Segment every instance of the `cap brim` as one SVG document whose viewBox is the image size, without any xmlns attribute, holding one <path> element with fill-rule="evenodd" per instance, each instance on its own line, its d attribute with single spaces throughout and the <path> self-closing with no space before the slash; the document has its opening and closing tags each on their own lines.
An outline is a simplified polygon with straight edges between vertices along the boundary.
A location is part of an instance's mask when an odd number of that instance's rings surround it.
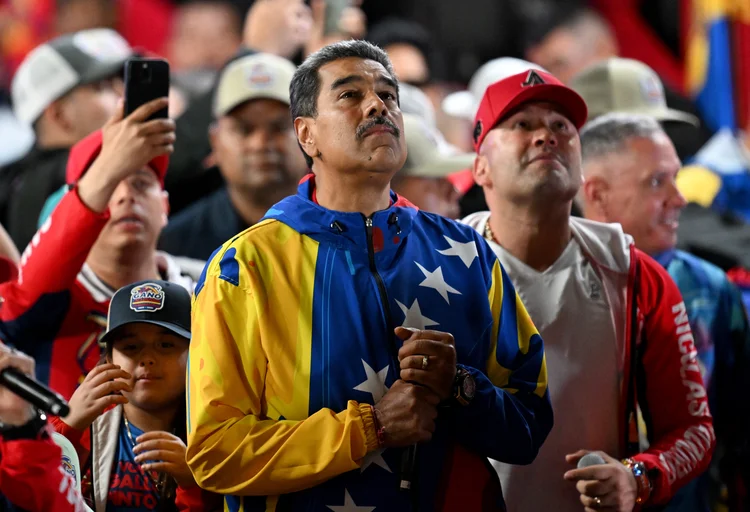
<svg viewBox="0 0 750 512">
<path fill-rule="evenodd" d="M 472 166 L 476 156 L 473 152 L 449 156 L 440 156 L 425 164 L 405 172 L 403 175 L 413 177 L 436 178 L 447 177 L 452 174 Z"/>
<path fill-rule="evenodd" d="M 522 105 L 531 102 L 548 102 L 557 105 L 565 116 L 569 118 L 579 131 L 585 123 L 588 115 L 588 111 L 586 103 L 580 95 L 572 89 L 562 85 L 552 84 L 540 84 L 523 89 L 520 93 L 515 96 L 501 112 L 495 124 L 496 125 L 505 118 L 513 111 Z"/>
<path fill-rule="evenodd" d="M 218 118 L 226 115 L 237 107 L 249 101 L 259 99 L 266 99 L 275 100 L 289 106 L 291 102 L 289 96 L 284 94 L 265 90 L 243 95 L 236 98 L 219 107 L 215 108 L 214 112 L 214 116 Z"/>
<path fill-rule="evenodd" d="M 127 325 L 138 324 L 147 324 L 156 325 L 164 328 L 179 336 L 186 338 L 189 342 L 191 339 L 191 333 L 188 331 L 176 325 L 167 322 L 141 319 L 132 319 L 134 320 L 127 321 L 120 324 L 116 327 L 108 331 L 101 337 L 100 342 L 105 344 L 111 342 L 114 338 L 114 333 L 118 332 L 123 327 Z"/>
<path fill-rule="evenodd" d="M 447 114 L 452 116 L 469 120 L 473 120 L 478 108 L 479 104 L 469 90 L 465 90 L 452 93 L 446 96 L 443 100 L 441 105 L 444 112 Z"/>
<path fill-rule="evenodd" d="M 688 113 L 672 109 L 643 110 L 641 113 L 652 116 L 659 121 L 671 121 L 689 124 L 695 127 L 700 127 L 700 121 L 698 117 Z"/>
<path fill-rule="evenodd" d="M 101 81 L 122 74 L 126 62 L 130 57 L 116 61 L 104 62 L 91 67 L 86 73 L 81 75 L 78 85 L 85 85 Z"/>
</svg>

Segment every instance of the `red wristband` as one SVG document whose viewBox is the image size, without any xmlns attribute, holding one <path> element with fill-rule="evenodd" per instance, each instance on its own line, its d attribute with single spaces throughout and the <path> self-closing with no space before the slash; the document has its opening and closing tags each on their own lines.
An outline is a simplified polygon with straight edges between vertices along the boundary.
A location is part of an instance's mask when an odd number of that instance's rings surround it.
<svg viewBox="0 0 750 512">
<path fill-rule="evenodd" d="M 374 407 L 370 405 L 373 419 L 373 422 L 375 426 L 378 445 L 379 447 L 383 447 L 385 442 L 385 428 L 378 422 L 376 411 Z"/>
</svg>

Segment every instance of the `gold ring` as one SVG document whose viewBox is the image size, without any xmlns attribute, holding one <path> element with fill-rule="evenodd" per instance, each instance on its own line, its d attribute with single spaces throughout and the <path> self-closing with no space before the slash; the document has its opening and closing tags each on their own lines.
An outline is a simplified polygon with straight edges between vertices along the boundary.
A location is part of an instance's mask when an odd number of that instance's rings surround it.
<svg viewBox="0 0 750 512">
<path fill-rule="evenodd" d="M 428 356 L 423 356 L 422 359 L 422 370 L 427 370 L 429 364 L 429 360 Z"/>
<path fill-rule="evenodd" d="M 598 506 L 601 506 L 602 504 L 601 498 L 599 497 L 594 497 L 593 499 L 595 504 Z"/>
</svg>

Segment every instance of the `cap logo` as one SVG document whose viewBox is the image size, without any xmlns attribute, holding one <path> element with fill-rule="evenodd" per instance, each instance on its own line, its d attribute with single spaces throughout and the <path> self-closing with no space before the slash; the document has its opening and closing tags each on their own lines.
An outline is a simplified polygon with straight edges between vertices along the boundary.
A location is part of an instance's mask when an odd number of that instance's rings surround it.
<svg viewBox="0 0 750 512">
<path fill-rule="evenodd" d="M 140 312 L 147 312 L 151 313 L 161 310 L 164 305 L 165 295 L 161 286 L 154 283 L 146 283 L 131 290 L 130 307 L 133 311 Z"/>
<path fill-rule="evenodd" d="M 248 82 L 251 87 L 266 87 L 272 85 L 274 78 L 272 73 L 264 63 L 257 63 L 247 72 L 247 78 Z"/>
<path fill-rule="evenodd" d="M 520 86 L 525 87 L 545 84 L 546 83 L 542 77 L 534 70 L 530 70 L 527 75 L 525 81 Z"/>
<path fill-rule="evenodd" d="M 76 470 L 71 460 L 67 455 L 62 455 L 61 467 L 65 473 L 69 474 L 77 484 L 77 479 Z"/>
<path fill-rule="evenodd" d="M 482 121 L 478 120 L 475 125 L 473 135 L 473 137 L 475 144 L 478 142 L 479 138 L 481 135 L 483 130 Z"/>
<path fill-rule="evenodd" d="M 660 82 L 654 76 L 647 76 L 642 79 L 640 83 L 642 93 L 645 101 L 651 104 L 658 104 L 663 101 L 664 93 Z"/>
</svg>

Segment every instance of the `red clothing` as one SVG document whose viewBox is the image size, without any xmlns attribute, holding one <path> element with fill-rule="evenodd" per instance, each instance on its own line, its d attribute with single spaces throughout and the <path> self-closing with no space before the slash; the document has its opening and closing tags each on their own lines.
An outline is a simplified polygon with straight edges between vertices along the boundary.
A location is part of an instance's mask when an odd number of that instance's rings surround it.
<svg viewBox="0 0 750 512">
<path fill-rule="evenodd" d="M 5 441 L 0 438 L 0 492 L 15 505 L 31 512 L 53 511 L 58 512 L 81 512 L 85 511 L 83 499 L 77 489 L 73 478 L 61 468 L 62 449 L 48 436 L 38 439 Z"/>
<path fill-rule="evenodd" d="M 716 440 L 695 347 L 683 300 L 678 288 L 665 269 L 654 260 L 631 246 L 631 268 L 628 290 L 628 317 L 626 361 L 631 363 L 633 356 L 630 349 L 633 341 L 632 318 L 633 295 L 637 294 L 637 353 L 635 387 L 636 399 L 647 427 L 649 446 L 644 452 L 633 456 L 635 460 L 642 461 L 647 467 L 653 490 L 649 504 L 662 504 L 667 502 L 679 488 L 708 469 Z M 625 418 L 628 392 L 627 386 L 623 386 L 622 417 L 631 432 L 631 442 L 638 427 Z M 630 365 L 626 363 L 624 383 L 630 382 Z"/>
<path fill-rule="evenodd" d="M 77 279 L 91 248 L 108 219 L 108 215 L 94 213 L 83 204 L 74 190 L 66 194 L 23 254 L 18 279 L 0 284 L 0 295 L 4 300 L 0 313 L 0 338 L 36 359 L 36 378 L 69 399 L 87 372 L 94 368 L 101 357 L 97 340 L 105 325 L 110 295 L 103 290 L 97 290 L 93 283 L 82 278 Z"/>
</svg>

